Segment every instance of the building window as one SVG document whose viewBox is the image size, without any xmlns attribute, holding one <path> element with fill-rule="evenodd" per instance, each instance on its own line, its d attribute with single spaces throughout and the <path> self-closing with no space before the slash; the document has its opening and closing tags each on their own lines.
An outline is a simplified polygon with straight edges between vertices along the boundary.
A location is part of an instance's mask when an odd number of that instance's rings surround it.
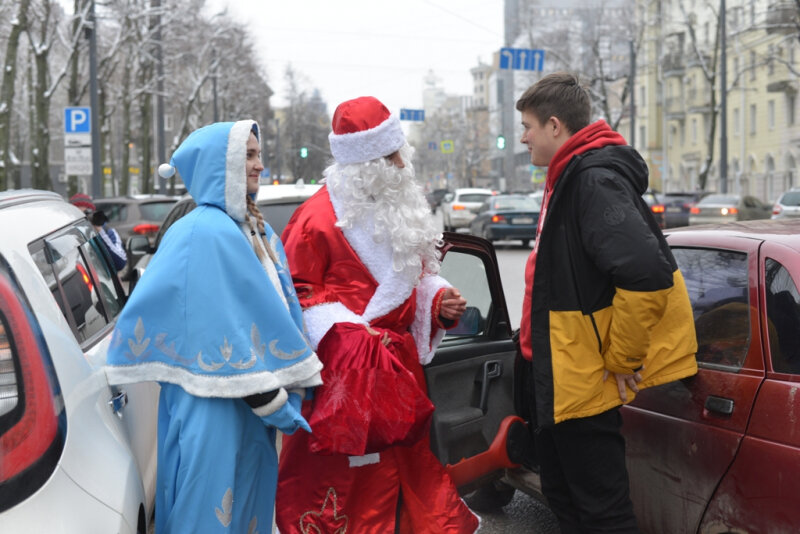
<svg viewBox="0 0 800 534">
<path fill-rule="evenodd" d="M 646 126 L 640 126 L 639 131 L 639 149 L 644 151 L 647 147 Z"/>
<path fill-rule="evenodd" d="M 640 88 L 640 106 L 645 107 L 646 105 L 646 89 L 643 85 Z"/>
<path fill-rule="evenodd" d="M 697 119 L 693 118 L 691 122 L 691 141 L 693 144 L 697 143 L 698 129 Z"/>
<path fill-rule="evenodd" d="M 740 112 L 739 108 L 735 108 L 733 111 L 733 127 L 735 137 L 740 135 Z"/>
<path fill-rule="evenodd" d="M 795 95 L 791 94 L 787 94 L 786 99 L 786 111 L 787 125 L 792 126 L 795 124 L 795 108 L 796 100 Z"/>
<path fill-rule="evenodd" d="M 750 81 L 755 80 L 756 74 L 755 67 L 756 55 L 755 51 L 750 51 L 749 57 L 750 59 Z"/>
<path fill-rule="evenodd" d="M 756 126 L 757 108 L 756 104 L 751 104 L 750 109 L 750 127 L 749 131 L 751 135 L 755 135 L 756 131 Z"/>
<path fill-rule="evenodd" d="M 775 126 L 775 103 L 773 99 L 768 102 L 768 129 L 773 130 Z"/>
<path fill-rule="evenodd" d="M 768 53 L 767 64 L 768 75 L 773 75 L 775 71 L 775 62 L 774 58 L 775 54 L 775 49 L 773 45 L 769 45 L 768 49 Z"/>
</svg>

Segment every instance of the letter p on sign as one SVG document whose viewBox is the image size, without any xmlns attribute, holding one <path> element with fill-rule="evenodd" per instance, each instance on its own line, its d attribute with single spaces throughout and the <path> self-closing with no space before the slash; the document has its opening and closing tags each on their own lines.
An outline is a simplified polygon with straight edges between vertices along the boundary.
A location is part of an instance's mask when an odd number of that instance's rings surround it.
<svg viewBox="0 0 800 534">
<path fill-rule="evenodd" d="M 90 119 L 90 113 L 91 109 L 88 107 L 65 107 L 65 133 L 90 133 L 90 128 L 91 124 Z"/>
</svg>

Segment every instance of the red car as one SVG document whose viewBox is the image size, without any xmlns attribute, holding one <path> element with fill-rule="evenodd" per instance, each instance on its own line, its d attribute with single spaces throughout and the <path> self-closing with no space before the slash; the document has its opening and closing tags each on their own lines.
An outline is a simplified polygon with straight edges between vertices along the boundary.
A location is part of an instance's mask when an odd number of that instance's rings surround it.
<svg viewBox="0 0 800 534">
<path fill-rule="evenodd" d="M 800 220 L 758 221 L 669 230 L 667 238 L 688 285 L 697 333 L 699 371 L 696 376 L 645 390 L 622 409 L 632 498 L 642 532 L 653 533 L 800 532 L 800 424 Z M 518 354 L 509 324 L 494 254 L 477 237 L 446 233 L 447 249 L 442 272 L 463 293 L 470 306 L 457 330 L 446 337 L 426 371 L 430 395 L 436 404 L 431 445 L 464 493 L 476 490 L 467 502 L 480 510 L 505 505 L 517 488 L 540 497 L 538 466 L 530 445 L 533 439 L 524 398 L 531 383 L 528 368 Z"/>
</svg>

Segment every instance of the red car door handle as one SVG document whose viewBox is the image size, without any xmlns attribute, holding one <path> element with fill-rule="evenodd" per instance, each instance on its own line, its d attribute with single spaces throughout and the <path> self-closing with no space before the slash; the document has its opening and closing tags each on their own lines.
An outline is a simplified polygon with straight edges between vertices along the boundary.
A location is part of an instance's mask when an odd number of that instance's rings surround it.
<svg viewBox="0 0 800 534">
<path fill-rule="evenodd" d="M 706 398 L 705 405 L 706 410 L 726 416 L 732 415 L 734 408 L 734 400 L 732 399 L 711 395 Z"/>
</svg>

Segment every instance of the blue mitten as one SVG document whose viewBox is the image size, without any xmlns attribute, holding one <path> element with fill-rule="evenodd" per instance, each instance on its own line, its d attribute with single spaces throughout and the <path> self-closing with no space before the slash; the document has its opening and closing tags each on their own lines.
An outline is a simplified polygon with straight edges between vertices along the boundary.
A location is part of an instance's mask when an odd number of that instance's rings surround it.
<svg viewBox="0 0 800 534">
<path fill-rule="evenodd" d="M 286 434 L 293 434 L 299 427 L 311 433 L 310 427 L 301 414 L 302 390 L 293 391 L 289 394 L 283 387 L 279 390 L 262 394 L 249 396 L 244 399 L 250 406 L 254 413 L 259 416 L 266 425 L 274 427 Z"/>
</svg>

